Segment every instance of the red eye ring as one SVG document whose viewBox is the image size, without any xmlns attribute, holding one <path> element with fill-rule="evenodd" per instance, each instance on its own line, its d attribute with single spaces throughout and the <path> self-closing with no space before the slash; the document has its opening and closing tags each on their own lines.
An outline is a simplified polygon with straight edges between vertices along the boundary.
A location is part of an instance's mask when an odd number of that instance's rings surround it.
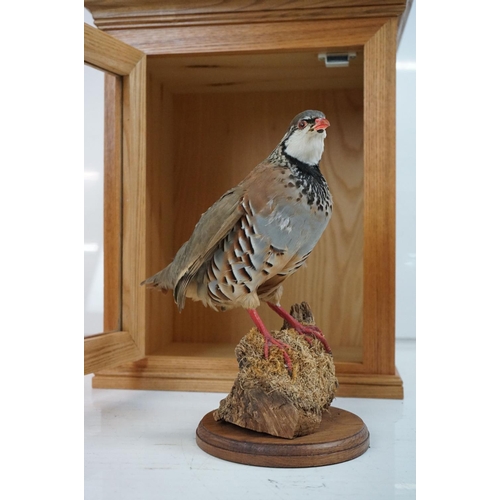
<svg viewBox="0 0 500 500">
<path fill-rule="evenodd" d="M 307 121 L 305 120 L 300 120 L 298 123 L 298 128 L 300 129 L 304 129 L 306 127 L 307 123 Z"/>
</svg>

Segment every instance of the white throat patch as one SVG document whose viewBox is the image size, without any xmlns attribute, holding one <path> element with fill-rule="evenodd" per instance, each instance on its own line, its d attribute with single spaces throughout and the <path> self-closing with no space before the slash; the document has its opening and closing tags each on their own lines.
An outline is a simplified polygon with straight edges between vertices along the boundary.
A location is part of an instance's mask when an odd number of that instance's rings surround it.
<svg viewBox="0 0 500 500">
<path fill-rule="evenodd" d="M 295 130 L 287 140 L 285 148 L 285 152 L 289 155 L 304 163 L 311 165 L 318 165 L 324 150 L 324 140 L 326 136 L 326 129 L 322 133 L 318 132 L 310 132 L 308 126 L 306 129 L 300 130 Z"/>
</svg>

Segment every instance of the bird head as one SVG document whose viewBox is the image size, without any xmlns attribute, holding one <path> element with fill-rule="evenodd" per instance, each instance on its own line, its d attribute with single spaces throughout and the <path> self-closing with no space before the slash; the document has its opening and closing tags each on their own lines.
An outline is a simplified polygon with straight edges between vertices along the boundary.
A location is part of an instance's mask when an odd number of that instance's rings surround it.
<svg viewBox="0 0 500 500">
<path fill-rule="evenodd" d="M 324 140 L 326 136 L 326 128 L 331 125 L 322 112 L 314 110 L 308 110 L 299 114 L 293 119 L 287 132 L 281 142 L 282 151 L 287 155 L 296 159 L 303 163 L 311 165 L 318 165 L 324 149 Z"/>
</svg>

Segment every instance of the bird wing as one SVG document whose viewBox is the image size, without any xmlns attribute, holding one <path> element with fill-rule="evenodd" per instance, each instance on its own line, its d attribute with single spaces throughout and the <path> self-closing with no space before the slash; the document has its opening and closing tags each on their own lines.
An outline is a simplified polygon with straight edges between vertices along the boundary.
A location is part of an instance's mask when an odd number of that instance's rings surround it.
<svg viewBox="0 0 500 500">
<path fill-rule="evenodd" d="M 265 236 L 265 242 L 271 236 L 270 241 L 275 242 L 278 247 L 273 259 L 281 259 L 282 250 L 293 250 L 288 247 L 289 241 L 294 239 L 292 234 L 285 232 L 287 236 L 282 240 L 279 234 L 266 234 L 273 231 L 269 224 L 271 215 L 275 213 L 277 204 L 282 197 L 283 184 L 285 180 L 285 171 L 265 161 L 260 164 L 236 187 L 228 191 L 202 215 L 189 240 L 180 248 L 171 264 L 166 268 L 145 281 L 146 285 L 156 287 L 160 289 L 174 289 L 174 298 L 180 310 L 184 307 L 186 293 L 190 284 L 202 267 L 214 254 L 224 238 L 236 227 L 242 217 L 249 217 L 254 222 L 259 233 Z"/>
<path fill-rule="evenodd" d="M 274 168 L 266 160 L 255 167 L 241 183 L 227 192 L 213 205 L 204 213 L 196 226 L 190 239 L 181 247 L 172 263 L 168 272 L 171 286 L 174 290 L 174 298 L 179 308 L 183 308 L 188 286 L 204 263 L 213 256 L 221 241 L 233 230 L 241 218 L 250 210 L 252 217 L 258 214 L 265 217 L 270 209 L 269 201 L 272 200 L 276 179 L 273 172 Z"/>
<path fill-rule="evenodd" d="M 241 184 L 227 192 L 203 214 L 196 226 L 190 238 L 181 248 L 169 268 L 169 280 L 174 290 L 174 298 L 180 309 L 184 306 L 187 287 L 205 261 L 212 256 L 219 244 L 233 228 L 243 214 L 241 203 L 244 194 L 244 190 Z"/>
</svg>

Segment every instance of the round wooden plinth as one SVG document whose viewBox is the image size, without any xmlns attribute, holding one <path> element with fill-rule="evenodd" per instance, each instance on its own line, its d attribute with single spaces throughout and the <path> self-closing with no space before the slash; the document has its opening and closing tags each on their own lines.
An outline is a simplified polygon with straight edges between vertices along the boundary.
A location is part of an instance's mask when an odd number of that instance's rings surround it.
<svg viewBox="0 0 500 500">
<path fill-rule="evenodd" d="M 273 467 L 309 467 L 335 464 L 356 458 L 364 453 L 369 448 L 369 432 L 363 421 L 357 416 L 347 411 L 332 407 L 324 414 L 321 424 L 317 431 L 309 435 L 295 438 L 291 440 L 272 436 L 236 426 L 222 421 L 216 422 L 213 416 L 213 412 L 208 413 L 201 421 L 196 431 L 196 440 L 199 447 L 206 452 L 221 459 L 249 465 Z"/>
</svg>

